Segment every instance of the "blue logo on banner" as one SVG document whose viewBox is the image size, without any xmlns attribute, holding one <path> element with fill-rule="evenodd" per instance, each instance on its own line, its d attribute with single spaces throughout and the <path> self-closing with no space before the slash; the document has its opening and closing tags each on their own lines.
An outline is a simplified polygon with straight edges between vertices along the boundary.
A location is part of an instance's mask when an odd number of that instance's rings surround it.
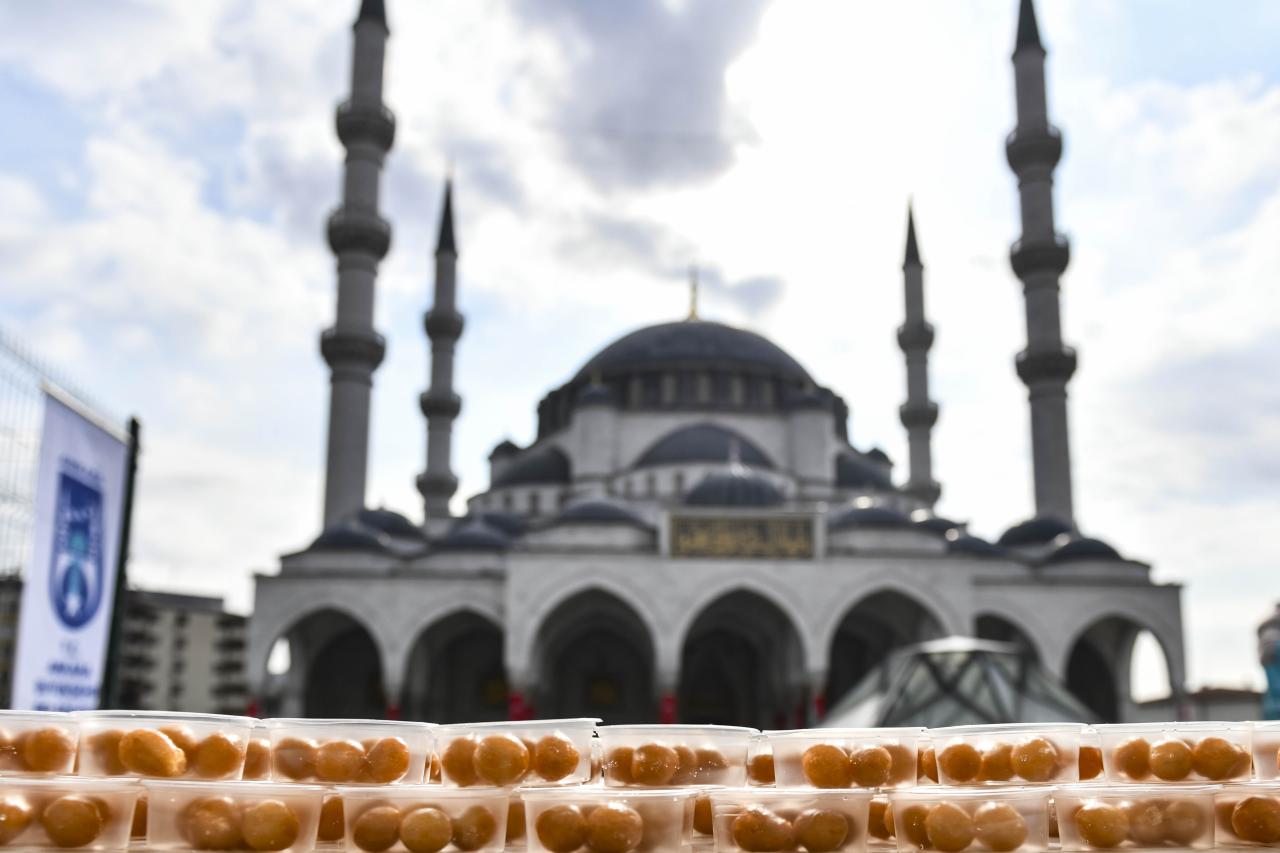
<svg viewBox="0 0 1280 853">
<path fill-rule="evenodd" d="M 49 590 L 55 612 L 62 623 L 69 628 L 81 628 L 93 618 L 101 604 L 103 588 L 103 502 L 100 487 L 87 482 L 77 474 L 64 471 L 59 473 L 54 524 L 54 538 Z"/>
</svg>

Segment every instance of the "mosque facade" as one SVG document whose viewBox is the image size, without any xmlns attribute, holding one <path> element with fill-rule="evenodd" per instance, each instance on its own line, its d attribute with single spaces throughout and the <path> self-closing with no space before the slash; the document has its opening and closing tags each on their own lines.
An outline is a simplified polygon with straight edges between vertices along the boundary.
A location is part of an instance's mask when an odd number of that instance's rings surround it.
<svg viewBox="0 0 1280 853">
<path fill-rule="evenodd" d="M 909 440 L 908 475 L 899 481 L 883 451 L 858 449 L 847 434 L 848 404 L 775 343 L 761 335 L 697 317 L 633 330 L 602 349 L 538 403 L 536 439 L 525 448 L 505 440 L 490 453 L 490 487 L 468 499 L 465 517 L 452 516 L 451 428 L 463 402 L 451 379 L 465 325 L 456 300 L 457 249 L 451 185 L 446 188 L 437 247 L 434 301 L 423 320 L 431 351 L 430 385 L 419 399 L 427 425 L 426 468 L 417 478 L 424 521 L 365 505 L 370 396 L 385 342 L 371 324 L 378 266 L 390 246 L 391 227 L 377 208 L 381 167 L 395 137 L 395 118 L 382 100 L 383 51 L 389 32 L 383 0 L 364 0 L 355 24 L 351 97 L 337 109 L 337 132 L 347 151 L 342 203 L 327 223 L 338 277 L 336 323 L 321 334 L 321 353 L 332 372 L 323 529 L 308 548 L 282 556 L 278 573 L 257 576 L 246 669 L 257 707 L 273 715 L 396 717 L 441 721 L 597 715 L 609 722 L 670 721 L 735 723 L 771 728 L 811 723 L 899 646 L 960 634 L 1017 643 L 1103 721 L 1133 717 L 1129 670 L 1135 639 L 1148 631 L 1162 647 L 1175 695 L 1185 674 L 1179 585 L 1153 583 L 1150 567 L 1083 533 L 1074 524 L 1066 390 L 1077 360 L 1061 331 L 1059 278 L 1069 262 L 1069 244 L 1055 229 L 1052 187 L 1063 139 L 1047 113 L 1043 49 L 1031 0 L 1022 0 L 1013 58 L 1018 120 L 1005 145 L 1020 196 L 1021 234 L 1009 254 L 1026 302 L 1027 345 L 1014 362 L 1028 391 L 1036 514 L 989 543 L 932 511 L 941 491 L 932 474 L 931 431 L 939 412 L 929 390 L 928 355 L 935 331 L 925 315 L 923 263 L 910 214 L 903 263 L 905 318 L 897 333 L 906 364 L 907 394 L 899 413 Z M 268 668 L 286 644 L 288 668 Z"/>
</svg>

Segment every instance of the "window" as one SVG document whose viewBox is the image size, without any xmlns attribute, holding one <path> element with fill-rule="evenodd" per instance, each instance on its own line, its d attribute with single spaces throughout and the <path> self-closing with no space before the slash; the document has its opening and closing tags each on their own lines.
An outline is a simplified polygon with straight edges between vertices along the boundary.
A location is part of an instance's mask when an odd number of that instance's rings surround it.
<svg viewBox="0 0 1280 853">
<path fill-rule="evenodd" d="M 646 476 L 646 494 L 651 497 L 655 495 L 657 491 L 656 486 L 656 476 L 651 473 Z"/>
<path fill-rule="evenodd" d="M 513 497 L 511 493 L 507 492 L 502 495 L 502 503 L 503 509 L 509 512 L 513 509 Z"/>
<path fill-rule="evenodd" d="M 676 471 L 673 476 L 673 485 L 674 491 L 677 496 L 683 495 L 684 491 L 684 472 Z"/>
<path fill-rule="evenodd" d="M 540 510 L 540 495 L 536 492 L 530 492 L 528 505 L 530 514 L 535 515 L 539 514 Z"/>
</svg>

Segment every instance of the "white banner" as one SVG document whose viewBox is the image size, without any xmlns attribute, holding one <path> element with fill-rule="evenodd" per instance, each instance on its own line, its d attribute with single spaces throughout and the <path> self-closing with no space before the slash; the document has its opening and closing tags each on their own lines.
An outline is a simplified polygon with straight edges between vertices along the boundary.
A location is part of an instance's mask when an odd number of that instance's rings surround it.
<svg viewBox="0 0 1280 853">
<path fill-rule="evenodd" d="M 13 709 L 67 710 L 92 709 L 98 707 L 114 601 L 128 445 L 47 392 L 35 496 L 31 562 L 25 574 L 12 685 Z"/>
</svg>

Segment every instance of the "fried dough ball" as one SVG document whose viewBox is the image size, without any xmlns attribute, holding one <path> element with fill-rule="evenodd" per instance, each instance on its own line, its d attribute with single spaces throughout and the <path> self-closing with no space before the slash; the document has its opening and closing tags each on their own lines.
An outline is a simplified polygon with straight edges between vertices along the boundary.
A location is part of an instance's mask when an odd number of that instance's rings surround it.
<svg viewBox="0 0 1280 853">
<path fill-rule="evenodd" d="M 795 836 L 793 826 L 786 819 L 760 806 L 748 806 L 732 820 L 730 828 L 734 842 L 746 853 L 775 853 L 791 849 L 795 844 Z"/>
<path fill-rule="evenodd" d="M 810 853 L 828 853 L 841 849 L 850 833 L 849 819 L 844 813 L 833 809 L 812 808 L 801 812 L 794 820 L 793 824 L 796 840 L 800 846 Z"/>
<path fill-rule="evenodd" d="M 575 772 L 580 762 L 580 753 L 571 739 L 556 732 L 544 736 L 536 742 L 532 755 L 532 766 L 535 773 L 546 781 L 558 781 L 565 778 Z"/>
<path fill-rule="evenodd" d="M 892 811 L 887 800 L 873 799 L 869 804 L 868 822 L 867 831 L 871 837 L 883 840 L 892 839 Z"/>
<path fill-rule="evenodd" d="M 195 749 L 192 763 L 195 774 L 200 777 L 210 779 L 231 776 L 241 767 L 246 753 L 238 738 L 219 732 L 203 739 Z"/>
<path fill-rule="evenodd" d="M 661 786 L 669 784 L 679 769 L 679 755 L 673 748 L 660 744 L 653 743 L 641 745 L 634 750 L 630 768 L 631 780 L 637 784 L 653 786 Z"/>
<path fill-rule="evenodd" d="M 1020 778 L 1033 782 L 1045 782 L 1051 780 L 1056 774 L 1059 759 L 1058 750 L 1051 741 L 1042 737 L 1034 737 L 1014 746 L 1011 755 L 1014 771 Z"/>
<path fill-rule="evenodd" d="M 82 847 L 95 840 L 103 829 L 104 815 L 98 805 L 88 798 L 75 795 L 67 795 L 56 798 L 46 805 L 40 817 L 40 821 L 45 833 L 54 846 L 66 848 Z"/>
<path fill-rule="evenodd" d="M 62 728 L 48 727 L 26 732 L 19 737 L 16 744 L 21 762 L 28 771 L 41 773 L 69 771 L 76 752 L 76 740 Z"/>
<path fill-rule="evenodd" d="M 1249 796 L 1239 801 L 1234 807 L 1231 817 L 1231 826 L 1234 833 L 1240 840 L 1266 844 L 1272 844 L 1280 841 L 1280 803 L 1270 797 L 1258 796 Z"/>
<path fill-rule="evenodd" d="M 453 820 L 453 844 L 461 851 L 475 851 L 485 846 L 493 839 L 497 829 L 497 821 L 491 812 L 483 806 L 476 805 L 470 807 L 459 816 Z"/>
<path fill-rule="evenodd" d="M 243 842 L 240 826 L 240 816 L 238 806 L 228 797 L 205 797 L 190 802 L 178 815 L 179 834 L 196 850 L 231 850 L 241 847 Z"/>
<path fill-rule="evenodd" d="M 754 783 L 761 785 L 773 785 L 776 780 L 774 758 L 771 753 L 758 753 L 749 760 L 747 767 L 748 778 Z"/>
<path fill-rule="evenodd" d="M 710 797 L 706 795 L 701 795 L 696 798 L 694 803 L 693 826 L 695 832 L 704 835 L 713 835 L 713 811 Z"/>
<path fill-rule="evenodd" d="M 1113 760 L 1120 773 L 1132 780 L 1139 781 L 1146 779 L 1151 773 L 1150 761 L 1151 745 L 1145 738 L 1136 737 L 1119 744 L 1113 752 Z"/>
<path fill-rule="evenodd" d="M 442 781 L 442 773 L 440 757 L 433 752 L 430 758 L 429 768 L 427 773 L 427 777 L 430 782 L 437 783 Z"/>
<path fill-rule="evenodd" d="M 631 766 L 634 758 L 634 748 L 624 746 L 616 748 L 610 752 L 604 763 L 603 770 L 607 777 L 622 784 L 632 784 Z"/>
<path fill-rule="evenodd" d="M 87 746 L 97 770 L 101 775 L 115 776 L 125 774 L 126 768 L 120 759 L 120 745 L 125 733 L 120 730 L 107 730 L 95 734 L 88 738 Z"/>
<path fill-rule="evenodd" d="M 167 737 L 185 754 L 189 763 L 193 763 L 199 742 L 196 736 L 188 727 L 179 725 L 159 727 L 159 731 Z"/>
<path fill-rule="evenodd" d="M 918 770 L 917 779 L 928 779 L 936 784 L 939 780 L 938 773 L 937 756 L 935 751 L 931 746 L 918 751 Z"/>
<path fill-rule="evenodd" d="M 972 817 L 975 835 L 978 841 L 994 853 L 1010 853 L 1023 845 L 1028 837 L 1028 828 L 1025 820 L 1019 811 L 1008 803 L 994 802 L 987 802 L 977 808 Z"/>
<path fill-rule="evenodd" d="M 683 744 L 672 747 L 675 751 L 678 761 L 677 771 L 672 777 L 668 784 L 675 786 L 685 785 L 693 782 L 697 774 L 697 760 L 693 749 Z"/>
<path fill-rule="evenodd" d="M 1232 814 L 1237 801 L 1224 800 L 1215 798 L 1214 807 L 1214 813 L 1217 832 L 1234 832 L 1232 825 Z"/>
<path fill-rule="evenodd" d="M 29 803 L 19 797 L 9 796 L 0 800 L 0 845 L 8 844 L 19 836 L 30 823 L 33 816 L 33 810 Z"/>
<path fill-rule="evenodd" d="M 145 836 L 147 828 L 148 802 L 145 796 L 140 796 L 136 802 L 131 823 L 131 829 L 130 833 L 131 837 L 136 838 Z"/>
<path fill-rule="evenodd" d="M 524 801 L 518 797 L 512 797 L 509 801 L 507 822 L 506 826 L 505 839 L 508 844 L 518 841 L 524 837 L 526 830 L 526 814 Z"/>
<path fill-rule="evenodd" d="M 23 770 L 18 754 L 17 742 L 5 731 L 0 729 L 0 769 L 9 770 Z"/>
<path fill-rule="evenodd" d="M 820 788 L 849 788 L 853 780 L 853 773 L 849 755 L 841 748 L 832 744 L 816 744 L 807 748 L 802 756 L 802 770 L 807 781 L 814 786 Z"/>
<path fill-rule="evenodd" d="M 1195 772 L 1209 780 L 1218 781 L 1227 779 L 1236 774 L 1241 763 L 1241 755 L 1244 751 L 1241 747 L 1221 737 L 1211 736 L 1200 740 L 1193 749 L 1191 754 L 1192 768 Z"/>
<path fill-rule="evenodd" d="M 728 769 L 729 763 L 725 756 L 719 750 L 712 748 L 698 748 L 695 754 L 697 772 L 704 778 L 708 778 L 712 774 Z"/>
<path fill-rule="evenodd" d="M 370 853 L 379 853 L 388 849 L 397 842 L 400 820 L 400 813 L 395 807 L 388 805 L 371 807 L 358 816 L 352 826 L 352 840 L 357 847 Z"/>
<path fill-rule="evenodd" d="M 369 781 L 386 784 L 401 780 L 409 770 L 411 755 L 408 745 L 400 737 L 385 737 L 375 741 L 368 749 L 365 773 Z"/>
<path fill-rule="evenodd" d="M 247 744 L 243 769 L 242 778 L 248 780 L 262 780 L 268 777 L 270 770 L 270 746 L 268 740 L 261 738 L 253 738 Z"/>
<path fill-rule="evenodd" d="M 1096 778 L 1102 773 L 1103 767 L 1101 751 L 1097 746 L 1083 745 L 1079 747 L 1078 763 L 1079 779 L 1083 781 Z"/>
<path fill-rule="evenodd" d="M 1004 782 L 1012 778 L 1014 771 L 1012 760 L 1012 745 L 1003 742 L 990 745 L 987 749 L 982 752 L 978 780 Z"/>
<path fill-rule="evenodd" d="M 366 754 L 362 745 L 353 741 L 344 739 L 336 739 L 322 744 L 316 751 L 315 772 L 317 778 L 325 782 L 336 783 L 350 782 L 359 779 L 364 769 L 366 758 Z"/>
<path fill-rule="evenodd" d="M 273 761 L 275 773 L 289 780 L 298 781 L 309 779 L 316 775 L 316 745 L 310 740 L 294 737 L 284 737 L 274 746 Z"/>
<path fill-rule="evenodd" d="M 139 728 L 127 732 L 119 742 L 119 761 L 128 771 L 145 776 L 168 778 L 180 776 L 186 772 L 188 761 L 185 752 L 163 733 L 153 729 Z"/>
<path fill-rule="evenodd" d="M 582 847 L 586 839 L 586 820 L 578 806 L 565 804 L 551 807 L 540 813 L 535 822 L 535 831 L 542 846 L 552 853 L 572 853 Z"/>
<path fill-rule="evenodd" d="M 459 737 L 452 740 L 441 757 L 441 763 L 443 776 L 456 785 L 464 787 L 476 784 L 478 777 L 475 765 L 476 742 L 468 737 Z"/>
<path fill-rule="evenodd" d="M 505 786 L 515 783 L 527 774 L 530 764 L 530 753 L 524 742 L 512 735 L 497 734 L 487 736 L 480 741 L 476 749 L 474 758 L 475 770 L 479 777 L 494 785 Z"/>
<path fill-rule="evenodd" d="M 1164 814 L 1165 839 L 1180 846 L 1189 846 L 1203 835 L 1209 823 L 1203 808 L 1189 800 L 1175 800 L 1167 804 Z"/>
<path fill-rule="evenodd" d="M 422 807 L 411 811 L 403 817 L 399 829 L 399 837 L 401 842 L 410 853 L 437 853 L 449 844 L 453 835 L 453 826 L 449 815 L 435 807 Z"/>
<path fill-rule="evenodd" d="M 1151 772 L 1159 778 L 1166 781 L 1178 781 L 1186 778 L 1192 770 L 1192 750 L 1183 740 L 1169 738 L 1152 745 L 1149 760 Z"/>
<path fill-rule="evenodd" d="M 586 818 L 587 844 L 596 853 L 628 853 L 639 846 L 644 834 L 644 822 L 640 814 L 634 809 L 620 802 L 608 802 L 594 809 Z"/>
<path fill-rule="evenodd" d="M 325 842 L 341 841 L 345 833 L 345 825 L 344 804 L 342 798 L 337 796 L 329 796 L 324 801 L 321 808 L 318 827 L 318 840 Z"/>
<path fill-rule="evenodd" d="M 981 768 L 981 755 L 975 746 L 965 742 L 959 741 L 948 745 L 938 754 L 937 761 L 939 772 L 953 782 L 962 783 L 972 781 L 977 778 Z"/>
<path fill-rule="evenodd" d="M 916 750 L 900 743 L 890 742 L 881 745 L 884 749 L 888 751 L 891 757 L 891 768 L 888 780 L 890 784 L 914 784 L 918 776 L 918 756 Z"/>
<path fill-rule="evenodd" d="M 249 806 L 244 810 L 241 827 L 244 838 L 249 847 L 256 851 L 278 851 L 286 849 L 294 845 L 298 838 L 300 830 L 300 822 L 298 817 L 284 802 L 277 800 L 263 800 Z"/>
<path fill-rule="evenodd" d="M 931 807 L 925 819 L 925 830 L 929 841 L 935 848 L 944 853 L 958 853 L 966 848 L 974 840 L 975 830 L 973 820 L 965 810 L 954 803 L 943 802 Z"/>
<path fill-rule="evenodd" d="M 889 781 L 893 765 L 893 755 L 881 745 L 856 749 L 848 758 L 850 775 L 855 786 L 867 788 L 881 787 Z"/>
<path fill-rule="evenodd" d="M 928 849 L 931 844 L 926 826 L 926 821 L 930 812 L 929 807 L 923 804 L 916 803 L 903 807 L 901 814 L 901 836 L 920 849 Z M 891 834 L 897 835 L 899 821 L 896 816 L 887 821 Z"/>
<path fill-rule="evenodd" d="M 1097 801 L 1091 801 L 1078 808 L 1074 815 L 1075 826 L 1084 842 L 1094 848 L 1107 849 L 1115 847 L 1125 841 L 1129 832 L 1129 821 L 1125 811 L 1117 806 Z"/>
<path fill-rule="evenodd" d="M 1126 811 L 1129 824 L 1129 837 L 1142 846 L 1159 846 L 1165 839 L 1166 834 L 1165 823 L 1165 802 L 1158 800 L 1139 800 L 1132 803 Z"/>
</svg>

